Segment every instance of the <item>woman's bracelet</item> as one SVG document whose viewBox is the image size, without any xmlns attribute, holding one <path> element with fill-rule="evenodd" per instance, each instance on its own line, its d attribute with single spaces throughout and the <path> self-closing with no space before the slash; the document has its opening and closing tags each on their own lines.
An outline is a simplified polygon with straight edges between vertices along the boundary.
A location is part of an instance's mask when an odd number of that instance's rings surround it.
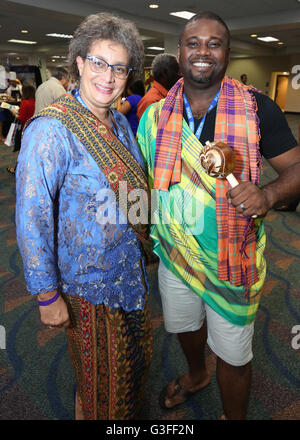
<svg viewBox="0 0 300 440">
<path fill-rule="evenodd" d="M 59 295 L 58 291 L 51 299 L 42 301 L 38 300 L 38 305 L 41 306 L 45 306 L 49 305 L 57 300 L 59 296 Z"/>
</svg>

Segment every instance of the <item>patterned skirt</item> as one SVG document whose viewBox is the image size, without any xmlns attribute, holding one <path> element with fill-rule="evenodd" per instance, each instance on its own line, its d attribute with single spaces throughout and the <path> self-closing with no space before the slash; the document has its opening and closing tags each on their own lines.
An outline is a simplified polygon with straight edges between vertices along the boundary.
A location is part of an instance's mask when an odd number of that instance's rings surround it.
<svg viewBox="0 0 300 440">
<path fill-rule="evenodd" d="M 84 416 L 86 420 L 130 420 L 135 418 L 141 405 L 144 386 L 152 357 L 152 347 L 153 341 L 152 328 L 147 299 L 144 310 L 126 312 L 121 309 L 113 309 L 101 304 L 95 306 L 82 298 L 65 295 L 65 299 L 68 305 L 72 325 L 66 330 L 69 352 L 75 375 L 78 393 L 81 399 Z"/>
</svg>

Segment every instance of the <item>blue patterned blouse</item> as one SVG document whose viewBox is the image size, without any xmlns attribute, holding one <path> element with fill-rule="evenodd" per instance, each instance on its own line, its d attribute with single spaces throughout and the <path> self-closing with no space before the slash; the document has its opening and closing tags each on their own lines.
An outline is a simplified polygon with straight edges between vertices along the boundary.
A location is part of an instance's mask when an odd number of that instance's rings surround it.
<svg viewBox="0 0 300 440">
<path fill-rule="evenodd" d="M 28 291 L 33 295 L 61 288 L 67 294 L 84 297 L 93 304 L 102 303 L 113 308 L 122 308 L 127 311 L 143 309 L 145 291 L 142 279 L 144 275 L 148 293 L 148 286 L 140 242 L 128 224 L 101 224 L 97 220 L 97 212 L 103 202 L 99 196 L 99 191 L 111 188 L 104 174 L 81 142 L 56 119 L 42 117 L 32 122 L 26 130 L 24 134 L 16 172 L 17 194 L 16 213 L 17 239 L 24 266 L 24 273 Z M 116 124 L 115 133 L 144 169 L 142 158 L 126 117 L 113 109 Z"/>
</svg>

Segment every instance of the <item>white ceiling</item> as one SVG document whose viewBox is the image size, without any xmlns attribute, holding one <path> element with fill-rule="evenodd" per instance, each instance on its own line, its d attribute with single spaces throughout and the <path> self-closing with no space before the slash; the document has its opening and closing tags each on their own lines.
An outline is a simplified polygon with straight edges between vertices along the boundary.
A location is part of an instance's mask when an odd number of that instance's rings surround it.
<svg viewBox="0 0 300 440">
<path fill-rule="evenodd" d="M 71 34 L 84 17 L 90 14 L 105 11 L 114 12 L 135 22 L 143 36 L 147 38 L 145 46 L 154 45 L 164 46 L 165 38 L 178 37 L 181 27 L 186 21 L 168 14 L 171 12 L 185 10 L 196 12 L 203 10 L 211 10 L 220 15 L 227 22 L 232 34 L 232 57 L 253 56 L 273 56 L 294 53 L 299 53 L 300 62 L 300 2 L 296 0 L 197 0 L 85 0 L 0 0 L 0 63 L 4 62 L 8 56 L 11 64 L 28 64 L 28 56 L 32 53 L 45 56 L 49 65 L 54 65 L 51 61 L 53 55 L 67 55 L 68 40 L 47 37 L 46 34 L 51 32 Z M 253 32 L 261 36 L 272 35 L 285 43 L 281 47 L 276 43 L 263 43 L 249 36 Z M 10 38 L 38 41 L 36 45 L 32 46 L 9 43 Z M 150 65 L 152 59 L 149 55 L 157 52 L 146 49 L 146 65 Z M 158 3 L 160 8 L 154 9 L 148 8 L 150 3 Z M 22 29 L 28 29 L 28 34 L 21 34 Z M 57 64 L 64 61 L 57 59 Z"/>
</svg>

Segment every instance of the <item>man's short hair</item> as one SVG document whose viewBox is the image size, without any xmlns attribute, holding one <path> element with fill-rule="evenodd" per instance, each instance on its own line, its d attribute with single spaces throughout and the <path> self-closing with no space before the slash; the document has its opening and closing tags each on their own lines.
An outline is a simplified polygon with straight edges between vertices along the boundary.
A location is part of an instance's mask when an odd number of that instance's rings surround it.
<svg viewBox="0 0 300 440">
<path fill-rule="evenodd" d="M 51 76 L 55 77 L 56 79 L 61 80 L 62 78 L 63 77 L 68 78 L 69 74 L 67 69 L 59 67 L 52 70 L 51 71 Z"/>
<path fill-rule="evenodd" d="M 171 72 L 173 71 L 178 72 L 179 70 L 178 62 L 176 56 L 171 54 L 165 53 L 164 54 L 160 54 L 156 56 L 153 60 L 151 67 L 154 80 L 158 81 L 165 72 Z"/>
<path fill-rule="evenodd" d="M 198 21 L 202 19 L 214 20 L 222 24 L 226 31 L 228 43 L 228 48 L 230 45 L 230 32 L 228 27 L 224 20 L 218 15 L 213 12 L 209 11 L 203 11 L 198 13 L 189 19 L 185 24 L 180 34 L 179 41 L 179 46 L 181 43 L 182 36 L 186 28 L 191 22 Z"/>
</svg>

